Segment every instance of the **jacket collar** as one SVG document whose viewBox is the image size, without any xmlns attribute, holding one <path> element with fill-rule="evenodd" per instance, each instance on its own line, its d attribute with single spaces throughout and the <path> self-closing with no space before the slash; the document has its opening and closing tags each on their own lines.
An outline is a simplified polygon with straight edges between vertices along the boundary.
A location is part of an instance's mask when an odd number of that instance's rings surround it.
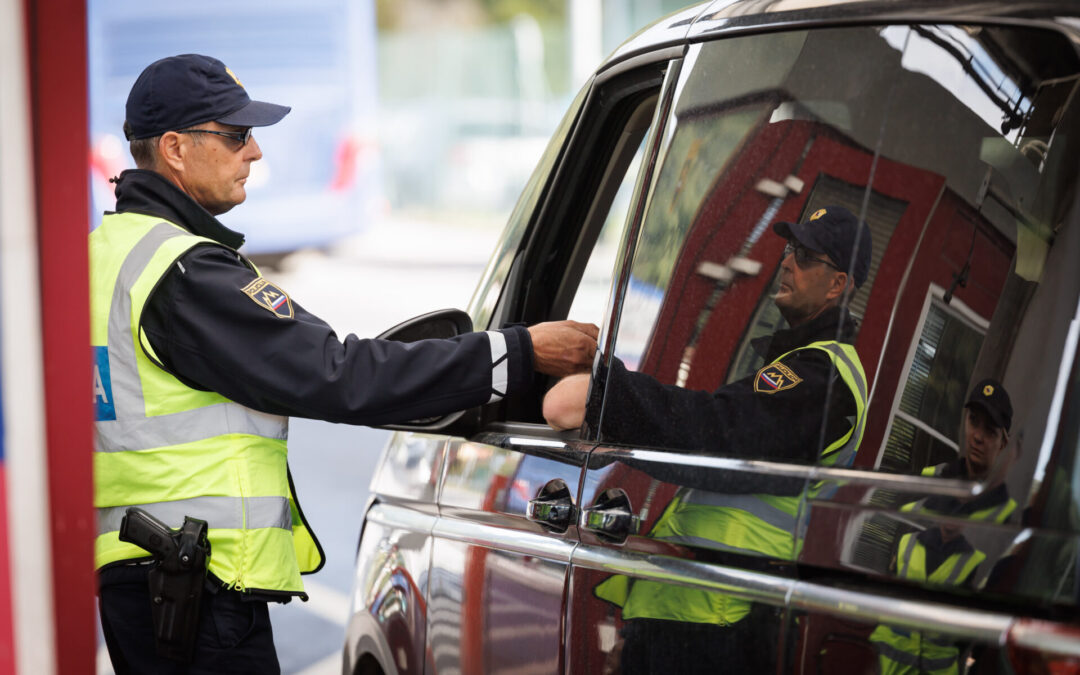
<svg viewBox="0 0 1080 675">
<path fill-rule="evenodd" d="M 758 338 L 751 341 L 751 345 L 755 352 L 764 357 L 767 363 L 786 353 L 814 342 L 837 340 L 843 343 L 852 344 L 856 333 L 857 324 L 847 311 L 834 306 L 812 320 L 797 327 L 781 329 L 772 335 Z M 837 335 L 838 325 L 840 329 Z"/>
<path fill-rule="evenodd" d="M 928 497 L 924 503 L 924 508 L 935 513 L 960 517 L 968 517 L 979 511 L 998 507 L 1008 502 L 1010 498 L 1006 483 L 1002 482 L 971 499 L 959 499 L 954 497 L 938 496 Z M 967 463 L 961 456 L 946 465 L 940 474 L 941 478 L 951 478 L 967 480 L 974 480 L 967 470 Z"/>
<path fill-rule="evenodd" d="M 938 568 L 947 556 L 955 554 L 962 554 L 974 552 L 974 548 L 964 536 L 956 536 L 947 540 L 943 538 L 940 528 L 932 526 L 916 534 L 916 539 L 925 547 L 939 554 L 942 558 L 931 569 L 929 557 L 926 571 L 928 575 Z"/>
<path fill-rule="evenodd" d="M 132 212 L 162 218 L 183 227 L 194 234 L 212 239 L 233 249 L 237 249 L 244 244 L 244 235 L 228 228 L 169 180 L 154 171 L 137 169 L 123 171 L 115 181 L 116 211 L 120 213 Z"/>
</svg>

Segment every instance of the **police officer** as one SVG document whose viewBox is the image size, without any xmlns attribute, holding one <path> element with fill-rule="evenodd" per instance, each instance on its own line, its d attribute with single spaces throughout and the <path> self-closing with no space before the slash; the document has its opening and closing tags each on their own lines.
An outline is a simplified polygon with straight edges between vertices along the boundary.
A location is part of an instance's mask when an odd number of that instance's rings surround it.
<svg viewBox="0 0 1080 675">
<path fill-rule="evenodd" d="M 251 129 L 277 123 L 290 111 L 288 107 L 252 100 L 232 71 L 216 58 L 189 54 L 158 60 L 143 71 L 128 94 L 125 129 L 137 167 L 116 179 L 117 206 L 90 235 L 92 335 L 96 413 L 95 498 L 99 519 L 94 561 L 100 572 L 100 615 L 116 673 L 225 672 L 278 673 L 266 603 L 304 596 L 300 574 L 318 570 L 324 558 L 294 495 L 285 459 L 288 415 L 356 424 L 402 422 L 489 403 L 529 387 L 534 369 L 557 377 L 588 368 L 595 349 L 596 326 L 558 321 L 407 344 L 338 335 L 236 252 L 245 239 L 215 219 L 244 201 L 249 168 L 263 155 Z M 211 554 L 193 656 L 187 664 L 157 656 L 147 581 L 152 562 L 146 551 L 118 538 L 121 519 L 129 506 L 138 506 L 174 529 L 188 516 L 208 522 Z"/>
<path fill-rule="evenodd" d="M 982 481 L 985 489 L 977 497 L 965 499 L 943 496 L 929 497 L 901 506 L 901 512 L 945 516 L 983 522 L 1005 523 L 1016 509 L 1018 504 L 1009 496 L 1004 478 L 1011 461 L 1007 449 L 1013 411 L 1008 391 L 995 379 L 983 379 L 973 387 L 966 401 L 963 428 L 963 454 L 955 460 L 924 468 L 921 475 Z M 893 563 L 896 576 L 925 585 L 961 587 L 973 585 L 979 567 L 988 557 L 963 536 L 962 528 L 954 523 L 939 522 L 934 526 L 904 534 L 899 541 Z M 961 647 L 951 636 L 881 624 L 871 633 L 870 640 L 878 654 L 880 672 L 884 675 L 914 675 L 921 672 L 942 675 L 960 672 Z"/>
<path fill-rule="evenodd" d="M 719 449 L 724 455 L 779 459 L 812 463 L 825 459 L 807 439 L 820 437 L 821 413 L 828 392 L 832 391 L 826 423 L 827 445 L 856 431 L 850 420 L 861 419 L 867 393 L 861 364 L 852 344 L 857 327 L 843 305 L 846 296 L 865 281 L 870 269 L 871 237 L 869 228 L 844 207 L 832 206 L 816 210 L 804 223 L 775 222 L 772 231 L 788 240 L 780 270 L 779 290 L 773 299 L 789 327 L 752 341 L 750 346 L 767 364 L 754 375 L 720 387 L 712 393 L 664 385 L 649 376 L 629 371 L 615 358 L 606 374 L 603 431 L 606 440 L 685 449 Z M 549 424 L 558 429 L 576 428 L 584 422 L 589 375 L 584 373 L 562 379 L 544 398 L 544 414 Z M 829 453 L 843 455 L 837 464 L 850 464 L 855 449 L 841 445 Z"/>
<path fill-rule="evenodd" d="M 963 453 L 953 460 L 924 468 L 920 474 L 927 476 L 981 481 L 985 488 L 976 498 L 962 499 L 951 497 L 930 497 L 901 506 L 902 511 L 953 516 L 973 520 L 1003 523 L 1016 511 L 1017 503 L 1008 493 L 1005 476 L 1015 456 L 1008 446 L 1013 410 L 1008 392 L 1001 383 L 989 377 L 980 381 L 972 388 L 966 401 L 963 428 Z"/>
<path fill-rule="evenodd" d="M 601 433 L 606 441 L 711 451 L 726 455 L 848 467 L 853 460 L 864 431 L 867 394 L 866 377 L 852 343 L 856 327 L 843 305 L 847 295 L 865 281 L 870 268 L 870 230 L 847 209 L 833 205 L 816 211 L 803 223 L 774 223 L 773 231 L 788 240 L 774 302 L 790 327 L 750 343 L 766 364 L 755 375 L 718 388 L 713 394 L 663 385 L 651 377 L 629 371 L 614 358 L 606 382 Z M 622 673 L 765 672 L 774 668 L 776 619 L 767 609 L 727 595 L 614 575 L 597 586 L 594 594 L 623 608 Z M 739 486 L 681 488 L 647 535 L 663 541 L 783 560 L 794 559 L 800 497 L 792 494 L 761 494 L 762 486 L 748 481 Z M 564 378 L 545 398 L 544 415 L 556 429 L 580 426 L 585 416 L 587 375 Z M 698 479 L 673 468 L 674 477 L 654 476 L 686 486 Z M 826 413 L 824 447 L 820 445 L 823 409 Z"/>
</svg>

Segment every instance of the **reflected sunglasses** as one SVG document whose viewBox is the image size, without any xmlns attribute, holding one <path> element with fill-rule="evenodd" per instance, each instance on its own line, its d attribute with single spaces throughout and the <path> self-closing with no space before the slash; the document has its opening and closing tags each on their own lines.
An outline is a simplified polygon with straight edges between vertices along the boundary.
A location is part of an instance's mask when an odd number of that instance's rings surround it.
<svg viewBox="0 0 1080 675">
<path fill-rule="evenodd" d="M 199 133 L 213 134 L 231 139 L 239 143 L 239 149 L 245 146 L 252 135 L 252 127 L 248 127 L 242 131 L 232 132 L 227 132 L 204 129 L 189 129 L 176 131 L 176 133 L 186 134 Z"/>
<path fill-rule="evenodd" d="M 784 249 L 783 258 L 787 258 L 790 255 L 794 254 L 796 263 L 799 267 L 804 269 L 808 267 L 813 263 L 822 263 L 838 271 L 843 271 L 841 268 L 828 260 L 813 255 L 810 249 L 806 248 L 796 241 L 789 239 Z"/>
</svg>

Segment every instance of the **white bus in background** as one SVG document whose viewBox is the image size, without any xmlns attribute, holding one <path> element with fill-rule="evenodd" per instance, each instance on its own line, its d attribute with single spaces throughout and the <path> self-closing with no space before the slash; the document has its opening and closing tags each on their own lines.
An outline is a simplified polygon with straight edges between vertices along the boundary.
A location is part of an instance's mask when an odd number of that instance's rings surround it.
<svg viewBox="0 0 1080 675">
<path fill-rule="evenodd" d="M 114 198 L 108 178 L 133 165 L 122 131 L 125 101 L 130 87 L 143 68 L 159 58 L 184 53 L 203 53 L 222 60 L 236 73 L 253 98 L 292 106 L 292 112 L 279 124 L 255 132 L 265 157 L 252 166 L 245 206 L 220 217 L 224 225 L 248 235 L 245 254 L 269 257 L 306 247 L 322 248 L 359 231 L 381 213 L 383 201 L 380 186 L 379 152 L 376 140 L 377 89 L 375 3 L 371 0 L 309 0 L 300 4 L 289 0 L 243 0 L 225 3 L 197 0 L 181 3 L 150 3 L 131 0 L 89 0 L 88 13 L 92 210 L 91 227 L 96 226 L 102 211 L 114 208 Z"/>
</svg>

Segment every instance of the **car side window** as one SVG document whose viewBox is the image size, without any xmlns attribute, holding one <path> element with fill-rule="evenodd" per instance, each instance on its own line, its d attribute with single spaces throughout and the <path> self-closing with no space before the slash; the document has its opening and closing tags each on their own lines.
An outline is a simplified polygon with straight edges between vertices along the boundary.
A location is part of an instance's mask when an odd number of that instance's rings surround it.
<svg viewBox="0 0 1080 675">
<path fill-rule="evenodd" d="M 578 118 L 571 129 L 534 212 L 515 233 L 520 238 L 517 247 L 503 246 L 488 269 L 497 271 L 498 282 L 484 285 L 482 302 L 491 309 L 480 309 L 481 317 L 490 316 L 489 325 L 526 324 L 569 318 L 599 325 L 604 323 L 610 295 L 612 273 L 621 258 L 630 209 L 640 188 L 640 175 L 661 90 L 670 62 L 660 52 L 654 61 L 609 74 L 601 73 L 588 89 Z M 484 423 L 544 423 L 541 404 L 545 386 L 536 386 L 531 394 L 519 396 L 484 411 Z"/>
<path fill-rule="evenodd" d="M 925 25 L 847 27 L 740 37 L 693 45 L 685 60 L 625 283 L 617 289 L 616 334 L 590 408 L 604 441 L 747 458 L 931 475 L 936 467 L 965 462 L 964 420 L 974 385 L 988 378 L 1010 393 L 1013 405 L 1007 448 L 995 462 L 993 478 L 970 467 L 960 478 L 1004 481 L 1023 494 L 1049 459 L 1041 453 L 1053 391 L 1037 382 L 1056 382 L 1078 296 L 1075 275 L 1065 271 L 1074 234 L 1067 223 L 1077 177 L 1074 148 L 1080 66 L 1074 47 L 1061 34 L 1024 28 Z M 846 208 L 867 224 L 871 237 L 869 270 L 831 324 L 808 336 L 788 320 L 777 299 L 793 293 L 787 240 L 772 228 L 777 222 L 807 223 L 836 207 Z M 791 350 L 814 344 L 813 358 L 789 360 Z M 833 447 L 845 434 L 852 447 Z"/>
<path fill-rule="evenodd" d="M 603 320 L 610 293 L 612 277 L 618 254 L 618 248 L 623 238 L 636 179 L 645 150 L 644 138 L 635 152 L 619 184 L 609 210 L 604 218 L 602 227 L 586 264 L 572 302 L 567 318 L 583 322 L 600 324 Z"/>
</svg>

